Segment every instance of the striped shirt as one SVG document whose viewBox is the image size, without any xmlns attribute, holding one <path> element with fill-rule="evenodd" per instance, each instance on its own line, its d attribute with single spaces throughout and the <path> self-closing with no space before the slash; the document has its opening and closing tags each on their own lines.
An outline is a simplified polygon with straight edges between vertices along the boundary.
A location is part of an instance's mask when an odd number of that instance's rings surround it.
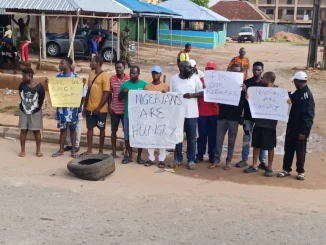
<svg viewBox="0 0 326 245">
<path fill-rule="evenodd" d="M 125 108 L 125 100 L 121 101 L 118 100 L 118 95 L 120 91 L 121 84 L 129 80 L 129 76 L 125 74 L 124 75 L 124 76 L 122 80 L 121 80 L 115 75 L 110 78 L 110 90 L 112 93 L 112 101 L 111 105 L 110 105 L 113 112 L 120 115 L 124 114 Z"/>
</svg>

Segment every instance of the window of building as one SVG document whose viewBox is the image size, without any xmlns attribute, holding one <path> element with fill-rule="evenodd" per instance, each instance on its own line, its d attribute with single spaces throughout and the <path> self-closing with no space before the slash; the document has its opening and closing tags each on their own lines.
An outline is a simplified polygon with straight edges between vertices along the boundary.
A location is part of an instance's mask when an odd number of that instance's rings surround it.
<svg viewBox="0 0 326 245">
<path fill-rule="evenodd" d="M 289 10 L 289 8 L 286 12 L 287 15 L 294 15 L 294 10 Z"/>
<path fill-rule="evenodd" d="M 274 13 L 274 9 L 266 9 L 266 14 L 271 15 L 275 14 Z"/>
<path fill-rule="evenodd" d="M 306 15 L 311 16 L 311 10 L 307 10 L 306 13 Z"/>
<path fill-rule="evenodd" d="M 299 10 L 298 8 L 297 13 L 297 15 L 304 15 L 304 10 Z"/>
<path fill-rule="evenodd" d="M 287 4 L 291 4 L 290 5 L 292 4 L 292 0 L 287 0 Z"/>
<path fill-rule="evenodd" d="M 271 4 L 271 0 L 267 0 L 267 4 Z"/>
</svg>

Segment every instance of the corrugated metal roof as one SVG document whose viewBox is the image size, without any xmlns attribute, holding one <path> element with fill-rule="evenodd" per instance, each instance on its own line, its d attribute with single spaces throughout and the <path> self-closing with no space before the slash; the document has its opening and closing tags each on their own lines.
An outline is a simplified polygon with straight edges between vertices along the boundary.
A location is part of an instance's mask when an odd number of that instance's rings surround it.
<svg viewBox="0 0 326 245">
<path fill-rule="evenodd" d="M 52 0 L 0 0 L 0 8 L 9 9 L 18 9 L 52 11 L 64 11 L 68 12 L 80 10 L 90 12 L 112 13 L 125 14 L 131 14 L 132 12 L 131 10 L 113 0 Z"/>
<path fill-rule="evenodd" d="M 226 18 L 206 8 L 200 6 L 196 4 L 189 0 L 168 0 L 157 5 L 169 9 L 181 15 L 182 15 L 184 20 L 201 21 L 215 21 L 224 22 L 228 22 L 230 21 Z"/>
<path fill-rule="evenodd" d="M 210 9 L 215 12 L 219 14 L 221 14 L 231 20 L 252 21 L 257 21 L 266 22 L 271 21 L 270 17 L 269 17 L 264 13 L 252 4 L 246 1 L 233 1 L 227 0 L 229 1 L 220 1 L 211 7 Z"/>
<path fill-rule="evenodd" d="M 139 0 L 115 0 L 130 9 L 135 13 L 145 13 L 158 14 L 175 15 L 179 16 L 179 14 L 174 12 L 169 9 L 148 3 L 137 1 Z"/>
</svg>

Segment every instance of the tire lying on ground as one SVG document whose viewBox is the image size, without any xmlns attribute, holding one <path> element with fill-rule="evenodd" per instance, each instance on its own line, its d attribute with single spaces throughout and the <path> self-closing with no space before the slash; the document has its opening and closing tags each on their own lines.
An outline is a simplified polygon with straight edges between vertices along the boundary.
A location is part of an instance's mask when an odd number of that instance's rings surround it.
<svg viewBox="0 0 326 245">
<path fill-rule="evenodd" d="M 92 155 L 89 155 L 83 156 L 79 158 L 74 159 L 67 164 L 67 169 L 78 177 L 82 179 L 96 181 L 100 180 L 109 175 L 115 171 L 115 163 L 114 159 L 111 155 L 103 154 L 96 154 Z"/>
</svg>

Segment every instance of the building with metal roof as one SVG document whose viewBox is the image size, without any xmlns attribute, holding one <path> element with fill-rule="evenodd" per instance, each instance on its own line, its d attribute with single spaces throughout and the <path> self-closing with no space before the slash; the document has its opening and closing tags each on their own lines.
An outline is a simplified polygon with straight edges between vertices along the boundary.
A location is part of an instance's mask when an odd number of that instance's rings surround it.
<svg viewBox="0 0 326 245">
<path fill-rule="evenodd" d="M 137 16 L 158 16 L 162 17 L 167 16 L 179 16 L 181 15 L 169 9 L 156 5 L 139 1 L 137 0 L 115 0 L 118 2 L 123 5 L 132 10 L 134 14 L 137 14 Z"/>
<path fill-rule="evenodd" d="M 169 43 L 171 39 L 173 44 L 183 46 L 184 44 L 189 43 L 193 46 L 205 48 L 216 48 L 217 46 L 225 44 L 226 40 L 226 23 L 230 21 L 226 18 L 204 7 L 200 6 L 189 0 L 170 0 L 162 2 L 158 5 L 180 14 L 182 17 L 182 21 L 173 20 L 172 23 L 164 22 L 164 25 L 160 25 L 159 36 L 160 43 Z"/>
<path fill-rule="evenodd" d="M 253 27 L 255 34 L 260 28 L 262 31 L 262 40 L 269 38 L 269 29 L 272 19 L 258 8 L 249 2 L 245 1 L 231 0 L 221 0 L 210 8 L 213 11 L 219 14 L 221 14 L 227 18 L 231 21 L 227 26 L 227 37 L 233 37 L 238 36 L 239 31 L 243 27 L 249 26 Z"/>
<path fill-rule="evenodd" d="M 41 11 L 45 14 L 55 14 L 53 13 L 70 14 L 77 13 L 81 15 L 110 15 L 110 17 L 113 15 L 128 15 L 132 14 L 132 10 L 129 9 L 123 5 L 113 0 L 73 0 L 0 0 L 0 8 L 4 9 L 8 12 L 23 13 L 27 14 L 38 13 Z"/>
<path fill-rule="evenodd" d="M 183 20 L 190 21 L 214 22 L 228 22 L 230 21 L 226 18 L 208 9 L 198 5 L 189 0 L 169 0 L 163 2 L 157 5 L 166 8 L 179 14 L 183 16 Z"/>
</svg>

